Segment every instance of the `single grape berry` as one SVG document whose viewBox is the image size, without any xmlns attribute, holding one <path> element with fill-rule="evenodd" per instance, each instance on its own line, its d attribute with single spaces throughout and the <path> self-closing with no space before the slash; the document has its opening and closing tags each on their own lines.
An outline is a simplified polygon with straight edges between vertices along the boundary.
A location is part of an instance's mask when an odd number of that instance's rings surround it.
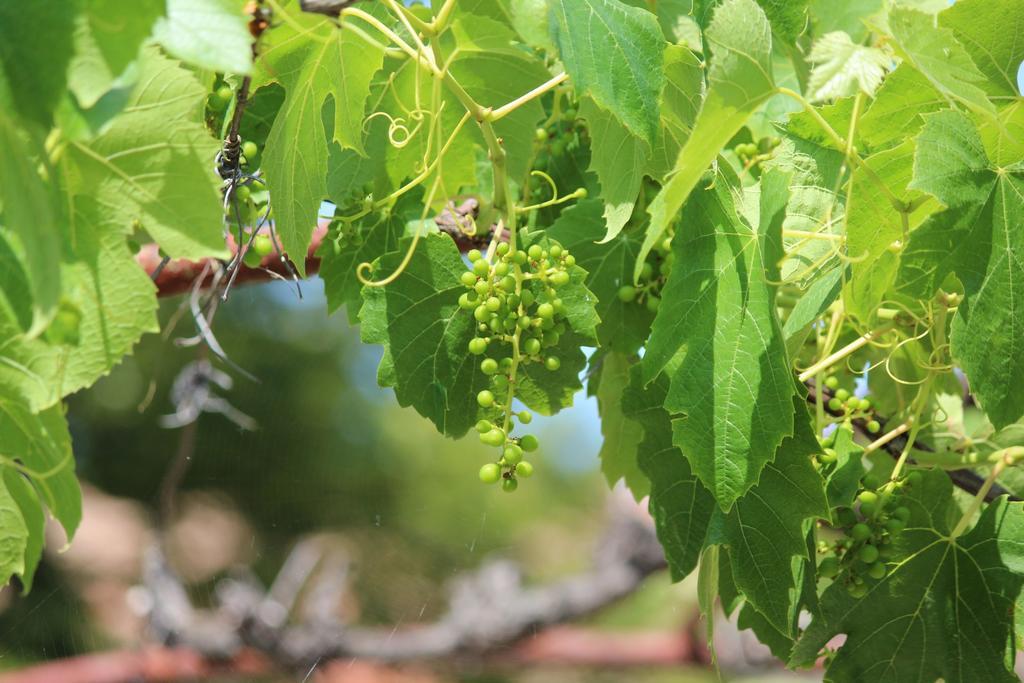
<svg viewBox="0 0 1024 683">
<path fill-rule="evenodd" d="M 501 479 L 501 470 L 500 466 L 494 463 L 487 463 L 480 468 L 479 473 L 479 477 L 482 482 L 488 484 L 495 484 Z"/>
<path fill-rule="evenodd" d="M 863 411 L 867 411 L 871 408 L 872 404 L 869 398 L 860 398 L 859 401 L 859 409 Z"/>
<path fill-rule="evenodd" d="M 531 463 L 527 461 L 523 461 L 516 464 L 515 471 L 516 475 L 523 478 L 529 478 L 533 473 L 534 469 Z"/>
<path fill-rule="evenodd" d="M 839 560 L 834 555 L 823 559 L 818 566 L 818 570 L 819 576 L 829 579 L 835 578 L 839 574 L 840 568 Z"/>
<path fill-rule="evenodd" d="M 480 366 L 483 373 L 489 375 L 493 375 L 497 373 L 498 369 L 498 363 L 495 359 L 491 358 L 487 358 L 482 361 Z"/>
<path fill-rule="evenodd" d="M 649 311 L 653 312 L 657 312 L 660 307 L 661 302 L 660 298 L 652 294 L 646 298 L 646 307 Z"/>
<path fill-rule="evenodd" d="M 485 433 L 491 430 L 493 426 L 491 422 L 487 420 L 479 420 L 475 427 L 476 431 L 481 434 Z"/>
<path fill-rule="evenodd" d="M 254 238 L 252 245 L 252 249 L 258 256 L 263 257 L 267 256 L 275 252 L 273 242 L 269 235 L 259 234 Z"/>
<path fill-rule="evenodd" d="M 876 420 L 871 420 L 866 424 L 866 428 L 868 432 L 874 434 L 879 432 L 881 427 L 880 423 Z"/>
<path fill-rule="evenodd" d="M 518 481 L 514 478 L 506 478 L 502 480 L 501 486 L 503 491 L 508 492 L 514 492 L 518 487 Z"/>
<path fill-rule="evenodd" d="M 897 508 L 892 512 L 892 516 L 897 519 L 899 519 L 905 523 L 909 521 L 911 514 L 909 508 L 901 506 Z"/>
<path fill-rule="evenodd" d="M 877 547 L 870 545 L 864 545 L 859 549 L 857 556 L 860 561 L 866 564 L 873 564 L 879 558 L 879 552 Z"/>
<path fill-rule="evenodd" d="M 871 537 L 872 531 L 868 525 L 864 523 L 856 523 L 850 531 L 850 537 L 856 541 L 864 541 Z"/>
<path fill-rule="evenodd" d="M 634 301 L 637 293 L 635 288 L 629 285 L 625 285 L 619 288 L 617 295 L 620 301 L 627 303 Z"/>
<path fill-rule="evenodd" d="M 480 259 L 476 261 L 473 265 L 473 272 L 477 275 L 483 277 L 488 275 L 490 270 L 490 264 L 485 260 Z"/>
<path fill-rule="evenodd" d="M 858 584 L 852 583 L 847 585 L 847 592 L 854 598 L 862 598 L 867 595 L 869 589 L 866 584 Z"/>
<path fill-rule="evenodd" d="M 487 445 L 496 446 L 502 445 L 505 441 L 505 435 L 501 429 L 493 428 L 480 436 L 480 440 Z"/>
<path fill-rule="evenodd" d="M 874 579 L 880 579 L 884 578 L 887 572 L 886 567 L 884 562 L 879 561 L 872 564 L 868 570 L 867 575 Z"/>
<path fill-rule="evenodd" d="M 548 139 L 548 135 L 547 131 L 543 128 L 538 127 L 535 131 L 535 137 L 536 141 L 540 142 L 544 142 Z"/>
<path fill-rule="evenodd" d="M 825 386 L 830 389 L 835 389 L 839 386 L 839 381 L 837 377 L 833 376 L 830 376 L 825 379 Z"/>
<path fill-rule="evenodd" d="M 488 390 L 483 390 L 478 393 L 477 399 L 478 403 L 481 407 L 486 408 L 491 407 L 494 403 L 495 398 L 493 394 Z"/>
<path fill-rule="evenodd" d="M 833 412 L 841 410 L 843 404 L 841 400 L 836 397 L 829 399 L 827 406 Z"/>
<path fill-rule="evenodd" d="M 460 277 L 460 281 L 467 287 L 471 287 L 476 284 L 477 280 L 477 276 L 471 272 L 467 271 L 462 273 Z"/>
<path fill-rule="evenodd" d="M 553 306 L 549 303 L 542 303 L 537 308 L 537 314 L 540 318 L 545 319 L 551 319 L 554 315 L 555 311 Z"/>
<path fill-rule="evenodd" d="M 850 396 L 850 392 L 848 390 L 840 388 L 835 391 L 835 398 L 845 402 Z"/>
<path fill-rule="evenodd" d="M 527 355 L 532 356 L 537 355 L 541 349 L 541 341 L 532 337 L 526 340 L 523 345 L 524 351 Z"/>
<path fill-rule="evenodd" d="M 528 434 L 520 438 L 519 443 L 520 447 L 526 452 L 533 452 L 539 447 L 539 443 L 537 439 L 534 435 Z"/>
<path fill-rule="evenodd" d="M 885 527 L 889 532 L 893 534 L 897 534 L 903 530 L 906 526 L 906 522 L 896 517 L 890 519 L 885 523 Z"/>
<path fill-rule="evenodd" d="M 518 412 L 517 416 L 521 424 L 529 424 L 532 420 L 532 413 L 526 410 Z"/>
<path fill-rule="evenodd" d="M 259 152 L 259 146 L 254 142 L 250 140 L 244 142 L 242 146 L 242 153 L 248 161 L 255 159 Z"/>
<path fill-rule="evenodd" d="M 570 275 L 564 271 L 557 271 L 550 276 L 550 283 L 556 287 L 562 287 L 570 282 Z"/>
<path fill-rule="evenodd" d="M 522 448 L 514 444 L 506 446 L 503 452 L 503 457 L 507 465 L 516 465 L 522 461 L 523 453 Z"/>
<path fill-rule="evenodd" d="M 479 355 L 485 352 L 487 347 L 487 343 L 485 339 L 478 337 L 474 337 L 469 343 L 468 348 L 470 352 L 475 355 Z"/>
<path fill-rule="evenodd" d="M 858 499 L 861 504 L 876 504 L 878 500 L 878 494 L 873 491 L 865 490 L 858 495 Z"/>
<path fill-rule="evenodd" d="M 527 251 L 527 255 L 529 259 L 535 261 L 541 258 L 543 250 L 539 245 L 535 244 L 529 247 Z"/>
<path fill-rule="evenodd" d="M 818 456 L 818 460 L 823 464 L 829 464 L 833 463 L 837 461 L 837 455 L 836 451 L 832 448 L 824 448 L 822 452 Z"/>
<path fill-rule="evenodd" d="M 555 356 L 550 356 L 545 359 L 545 367 L 550 371 L 557 371 L 560 367 L 560 359 Z"/>
</svg>

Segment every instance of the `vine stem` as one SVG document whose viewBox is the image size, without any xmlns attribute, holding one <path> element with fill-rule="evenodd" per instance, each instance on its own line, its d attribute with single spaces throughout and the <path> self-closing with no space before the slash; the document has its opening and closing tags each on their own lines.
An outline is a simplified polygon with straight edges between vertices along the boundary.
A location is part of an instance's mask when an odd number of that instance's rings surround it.
<svg viewBox="0 0 1024 683">
<path fill-rule="evenodd" d="M 890 323 L 881 326 L 865 334 L 806 369 L 798 375 L 798 379 L 802 382 L 806 381 L 821 371 L 830 367 L 836 363 L 892 329 L 894 325 Z"/>
<path fill-rule="evenodd" d="M 911 426 L 911 421 L 909 420 L 902 423 L 866 446 L 863 453 L 866 455 L 883 447 L 894 439 L 908 431 Z"/>
<path fill-rule="evenodd" d="M 948 538 L 951 543 L 965 531 L 967 526 L 981 507 L 986 495 L 1005 468 L 1012 465 L 1024 456 L 1024 446 L 1014 446 L 994 452 L 990 458 L 996 461 L 992 469 L 968 508 L 963 514 Z"/>
<path fill-rule="evenodd" d="M 567 73 L 562 73 L 545 82 L 539 86 L 510 102 L 489 112 L 488 119 L 492 122 L 499 120 L 519 107 L 553 89 L 568 80 L 569 77 Z"/>
</svg>

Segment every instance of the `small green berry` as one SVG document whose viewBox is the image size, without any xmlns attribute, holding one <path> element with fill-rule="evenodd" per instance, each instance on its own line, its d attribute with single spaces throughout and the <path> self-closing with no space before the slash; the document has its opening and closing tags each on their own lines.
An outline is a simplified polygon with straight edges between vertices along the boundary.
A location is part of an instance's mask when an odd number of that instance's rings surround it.
<svg viewBox="0 0 1024 683">
<path fill-rule="evenodd" d="M 867 575 L 874 579 L 880 579 L 884 578 L 887 572 L 885 563 L 879 561 L 872 564 L 868 570 Z"/>
<path fill-rule="evenodd" d="M 835 578 L 839 574 L 840 568 L 839 560 L 834 555 L 823 559 L 818 566 L 818 572 L 819 576 L 829 579 Z"/>
<path fill-rule="evenodd" d="M 537 355 L 541 349 L 541 341 L 532 337 L 526 340 L 523 345 L 524 352 L 529 356 Z"/>
<path fill-rule="evenodd" d="M 850 392 L 846 389 L 840 388 L 835 391 L 835 397 L 841 401 L 845 402 L 850 396 Z"/>
<path fill-rule="evenodd" d="M 467 287 L 471 287 L 475 285 L 477 281 L 477 276 L 471 272 L 467 271 L 462 273 L 460 277 L 460 281 Z"/>
<path fill-rule="evenodd" d="M 521 424 L 529 424 L 532 420 L 532 414 L 528 411 L 524 410 L 519 412 L 517 416 Z"/>
<path fill-rule="evenodd" d="M 839 385 L 839 381 L 837 377 L 833 376 L 830 376 L 825 379 L 825 386 L 830 389 L 836 389 Z"/>
<path fill-rule="evenodd" d="M 879 432 L 881 428 L 880 423 L 876 420 L 871 420 L 866 424 L 866 428 L 868 432 L 874 434 Z"/>
<path fill-rule="evenodd" d="M 476 431 L 481 434 L 485 433 L 489 431 L 493 428 L 493 424 L 487 420 L 479 420 L 475 427 Z"/>
<path fill-rule="evenodd" d="M 541 258 L 543 251 L 540 245 L 534 244 L 529 247 L 527 251 L 527 255 L 529 259 L 535 261 Z"/>
<path fill-rule="evenodd" d="M 637 293 L 636 289 L 633 286 L 625 285 L 619 288 L 617 295 L 620 301 L 627 303 L 634 301 Z"/>
<path fill-rule="evenodd" d="M 536 437 L 533 435 L 528 434 L 520 438 L 519 443 L 520 447 L 526 452 L 533 452 L 539 447 L 539 443 Z"/>
<path fill-rule="evenodd" d="M 522 460 L 523 454 L 522 448 L 514 444 L 510 444 L 503 450 L 503 457 L 507 465 L 516 465 Z"/>
<path fill-rule="evenodd" d="M 878 494 L 873 491 L 869 490 L 864 490 L 858 495 L 858 499 L 861 504 L 876 504 L 878 500 Z"/>
<path fill-rule="evenodd" d="M 545 367 L 550 371 L 557 371 L 560 367 L 560 359 L 555 356 L 550 356 L 545 359 Z"/>
<path fill-rule="evenodd" d="M 477 275 L 481 277 L 487 276 L 490 271 L 490 264 L 485 260 L 481 259 L 476 261 L 473 265 L 473 272 Z"/>
<path fill-rule="evenodd" d="M 653 312 L 657 312 L 660 306 L 661 300 L 660 298 L 652 294 L 646 298 L 646 306 L 649 311 Z"/>
<path fill-rule="evenodd" d="M 895 509 L 892 513 L 893 517 L 902 521 L 905 523 L 909 521 L 911 515 L 911 511 L 906 507 L 901 506 L 901 507 Z"/>
<path fill-rule="evenodd" d="M 550 276 L 550 283 L 556 287 L 562 287 L 566 285 L 570 282 L 570 278 L 569 274 L 563 271 L 557 271 Z"/>
<path fill-rule="evenodd" d="M 257 156 L 259 152 L 259 146 L 254 142 L 250 140 L 244 142 L 242 146 L 242 153 L 245 158 L 250 161 L 254 160 Z"/>
<path fill-rule="evenodd" d="M 477 400 L 478 403 L 481 407 L 486 408 L 490 407 L 494 404 L 495 398 L 492 392 L 488 390 L 483 390 L 478 393 Z"/>
<path fill-rule="evenodd" d="M 514 478 L 506 478 L 502 480 L 501 486 L 503 491 L 511 493 L 518 489 L 518 481 Z"/>
<path fill-rule="evenodd" d="M 527 461 L 521 461 L 515 467 L 515 472 L 517 476 L 524 478 L 529 478 L 533 473 L 534 469 L 531 463 Z"/>
<path fill-rule="evenodd" d="M 468 347 L 471 354 L 480 355 L 486 351 L 487 343 L 485 339 L 477 337 L 470 340 Z"/>
<path fill-rule="evenodd" d="M 836 397 L 829 399 L 828 404 L 828 409 L 834 412 L 841 410 L 843 405 L 841 400 Z"/>
<path fill-rule="evenodd" d="M 501 446 L 505 441 L 505 435 L 503 431 L 497 428 L 493 428 L 487 432 L 480 435 L 480 440 L 487 445 L 496 446 Z"/>
<path fill-rule="evenodd" d="M 491 358 L 485 358 L 481 363 L 480 367 L 482 372 L 487 375 L 493 375 L 497 373 L 498 369 L 498 363 L 495 359 Z"/>
<path fill-rule="evenodd" d="M 863 545 L 860 549 L 857 554 L 858 559 L 865 564 L 871 564 L 878 560 L 879 555 L 879 551 L 877 547 L 870 545 Z"/>
<path fill-rule="evenodd" d="M 553 306 L 549 303 L 543 303 L 538 306 L 536 311 L 538 316 L 543 319 L 550 319 L 554 317 L 555 311 Z"/>
<path fill-rule="evenodd" d="M 468 260 L 472 263 L 479 261 L 482 257 L 482 252 L 477 249 L 472 249 L 467 252 L 467 256 Z"/>
<path fill-rule="evenodd" d="M 864 523 L 856 523 L 850 531 L 850 537 L 856 541 L 864 541 L 871 537 L 872 533 L 871 527 Z"/>
</svg>

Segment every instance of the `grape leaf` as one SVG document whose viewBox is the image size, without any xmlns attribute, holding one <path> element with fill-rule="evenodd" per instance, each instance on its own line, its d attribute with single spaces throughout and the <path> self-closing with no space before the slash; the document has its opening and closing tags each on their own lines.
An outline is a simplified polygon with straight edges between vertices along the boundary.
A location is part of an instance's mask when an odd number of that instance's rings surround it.
<svg viewBox="0 0 1024 683">
<path fill-rule="evenodd" d="M 729 547 L 733 576 L 737 587 L 754 607 L 781 633 L 793 636 L 795 632 L 803 575 L 803 561 L 808 558 L 805 519 L 830 516 L 822 480 L 812 465 L 811 457 L 821 450 L 812 431 L 803 398 L 797 396 L 792 399 L 796 414 L 794 433 L 782 442 L 772 462 L 766 465 L 756 485 L 737 501 L 727 516 L 717 509 L 711 527 L 721 526 L 721 543 Z"/>
<path fill-rule="evenodd" d="M 1024 12 L 1020 3 L 1015 0 L 961 0 L 939 15 L 939 26 L 951 29 L 956 38 L 973 60 L 978 69 L 987 77 L 980 85 L 994 100 L 1017 99 L 1021 95 L 1017 85 L 1017 74 L 1020 63 L 1024 60 L 1024 43 L 1019 39 L 1024 32 Z"/>
<path fill-rule="evenodd" d="M 69 2 L 0 2 L 0 63 L 6 76 L 15 109 L 22 115 L 36 123 L 48 126 L 54 111 L 65 92 L 67 66 L 73 54 L 72 42 L 75 18 L 78 11 L 77 3 Z"/>
<path fill-rule="evenodd" d="M 813 64 L 808 85 L 808 92 L 812 101 L 820 101 L 855 95 L 858 91 L 870 96 L 874 94 L 891 62 L 891 57 L 879 48 L 855 44 L 845 32 L 829 32 L 817 39 L 807 59 Z"/>
<path fill-rule="evenodd" d="M 690 136 L 678 155 L 671 176 L 648 208 L 651 219 L 643 245 L 635 267 L 634 278 L 638 278 L 646 257 L 675 217 L 707 167 L 753 112 L 776 91 L 771 73 L 771 30 L 763 11 L 751 0 L 725 0 L 716 10 L 706 35 L 712 51 L 708 90 Z"/>
<path fill-rule="evenodd" d="M 363 32 L 335 27 L 330 21 L 301 13 L 293 13 L 292 19 L 304 32 L 288 27 L 271 32 L 277 36 L 261 54 L 254 86 L 276 81 L 286 89 L 285 99 L 268 135 L 263 156 L 263 165 L 274 200 L 277 232 L 287 253 L 302 255 L 306 252 L 326 189 L 328 153 L 325 129 L 321 114 L 327 96 L 334 99 L 333 139 L 344 146 L 361 152 L 363 114 L 372 79 L 383 63 L 383 47 L 367 40 Z M 304 258 L 293 258 L 300 274 L 304 274 Z"/>
<path fill-rule="evenodd" d="M 869 580 L 869 591 L 862 600 L 851 597 L 842 581 L 834 582 L 823 594 L 821 615 L 815 617 L 796 646 L 791 664 L 810 663 L 833 635 L 844 632 L 847 638 L 830 662 L 825 676 L 832 681 L 893 681 L 942 679 L 951 683 L 981 681 L 1018 681 L 1013 671 L 1014 637 L 1014 602 L 1021 590 L 1024 561 L 1019 540 L 1024 532 L 1024 505 L 1000 498 L 988 506 L 973 529 L 966 535 L 951 541 L 947 521 L 951 505 L 949 480 L 942 472 L 931 472 L 922 490 L 930 495 L 905 501 L 913 516 L 896 543 L 898 554 L 887 576 L 879 581 Z"/>
<path fill-rule="evenodd" d="M 124 11 L 121 3 L 116 0 L 86 0 L 76 18 L 74 35 L 75 51 L 68 68 L 68 87 L 75 96 L 79 106 L 85 109 L 93 107 L 111 88 L 116 80 L 137 57 L 143 41 L 149 37 L 155 23 L 165 12 L 165 0 L 143 0 L 133 3 L 131 11 Z"/>
<path fill-rule="evenodd" d="M 17 573 L 21 582 L 23 595 L 29 593 L 32 587 L 35 572 L 41 559 L 46 521 L 43 508 L 35 489 L 27 478 L 12 468 L 3 468 L 0 472 L 0 486 L 6 485 L 8 491 L 20 510 L 28 534 L 24 554 L 23 569 Z"/>
<path fill-rule="evenodd" d="M 25 575 L 26 565 L 25 557 L 28 545 L 29 532 L 19 506 L 14 497 L 8 488 L 5 477 L 0 476 L 0 585 L 5 585 L 13 574 Z M 5 468 L 0 470 L 0 474 L 4 473 Z"/>
<path fill-rule="evenodd" d="M 658 101 L 664 81 L 663 60 L 665 42 L 655 16 L 646 10 L 627 6 L 618 0 L 552 0 L 550 12 L 550 30 L 560 56 L 578 92 L 585 92 L 601 107 L 619 119 L 626 128 L 649 146 L 654 144 L 659 124 L 659 110 Z"/>
<path fill-rule="evenodd" d="M 951 351 L 970 379 L 972 387 L 996 428 L 1015 422 L 1024 412 L 1024 398 L 1018 389 L 1024 378 L 1024 351 L 1020 346 L 1024 333 L 1024 312 L 1020 307 L 1019 291 L 1024 278 L 1024 247 L 1018 227 L 1024 219 L 1024 172 L 991 163 L 978 131 L 967 116 L 950 110 L 925 116 L 926 123 L 918 139 L 912 186 L 931 193 L 949 207 L 912 234 L 901 279 L 914 291 L 924 292 L 940 284 L 947 273 L 955 272 L 964 285 L 966 298 L 952 324 Z"/>
<path fill-rule="evenodd" d="M 442 433 L 457 437 L 464 435 L 478 419 L 477 393 L 488 387 L 488 377 L 477 369 L 478 357 L 467 352 L 468 342 L 475 336 L 476 320 L 458 307 L 458 297 L 466 290 L 459 279 L 466 267 L 452 239 L 444 234 L 428 233 L 421 241 L 403 273 L 387 286 L 363 288 L 363 305 L 359 313 L 361 336 L 364 343 L 384 344 L 386 355 L 379 378 L 392 385 L 400 406 L 412 406 L 422 415 L 431 420 Z M 408 239 L 400 245 L 401 250 L 384 255 L 377 260 L 373 276 L 378 278 L 390 274 L 402 260 Z"/>
<path fill-rule="evenodd" d="M 590 170 L 595 171 L 601 186 L 601 197 L 605 203 L 604 216 L 607 229 L 603 241 L 611 240 L 620 233 L 632 214 L 646 166 L 651 155 L 651 145 L 624 126 L 610 111 L 602 109 L 588 96 L 581 99 L 580 116 L 587 121 L 592 142 Z"/>
<path fill-rule="evenodd" d="M 249 32 L 245 15 L 236 0 L 167 0 L 166 16 L 158 20 L 154 29 L 154 37 L 171 55 L 196 66 L 214 71 L 248 75 L 252 67 L 252 36 Z"/>
<path fill-rule="evenodd" d="M 862 457 L 864 449 L 854 442 L 852 431 L 844 426 L 839 426 L 835 433 L 834 449 L 837 457 L 827 475 L 826 491 L 830 507 L 851 506 L 861 486 L 860 482 L 865 473 Z"/>
<path fill-rule="evenodd" d="M 843 269 L 838 267 L 834 267 L 816 280 L 801 296 L 791 311 L 783 327 L 783 333 L 788 341 L 796 336 L 827 310 L 830 305 L 837 299 L 841 288 Z"/>
<path fill-rule="evenodd" d="M 650 483 L 638 465 L 638 448 L 643 437 L 643 428 L 636 420 L 626 418 L 623 393 L 629 383 L 631 363 L 630 358 L 624 354 L 612 352 L 603 355 L 600 360 L 600 379 L 596 393 L 601 421 L 602 445 L 599 455 L 602 471 L 610 486 L 614 486 L 619 480 L 623 480 L 638 502 L 649 493 Z"/>
<path fill-rule="evenodd" d="M 634 301 L 622 302 L 617 295 L 619 287 L 629 283 L 631 268 L 639 248 L 639 241 L 632 234 L 621 234 L 610 242 L 598 243 L 605 230 L 605 224 L 601 213 L 602 201 L 594 199 L 586 199 L 563 211 L 553 225 L 547 229 L 546 234 L 560 243 L 572 253 L 578 264 L 588 272 L 587 285 L 596 297 L 597 313 L 601 321 L 597 328 L 597 337 L 601 346 L 629 354 L 639 349 L 647 338 L 654 315 L 644 306 Z"/>
<path fill-rule="evenodd" d="M 662 123 L 646 172 L 661 183 L 672 169 L 680 150 L 688 139 L 700 108 L 703 85 L 703 71 L 700 60 L 691 50 L 679 45 L 667 45 L 665 52 L 665 71 L 666 79 L 661 98 Z"/>
<path fill-rule="evenodd" d="M 667 281 L 642 365 L 646 382 L 655 378 L 681 349 L 687 350 L 682 362 L 671 374 L 671 386 L 664 407 L 687 417 L 674 422 L 674 440 L 688 456 L 694 471 L 725 511 L 757 481 L 765 464 L 771 460 L 782 439 L 792 433 L 794 386 L 774 303 L 773 275 L 786 201 L 789 175 L 777 170 L 762 175 L 761 225 L 754 231 L 736 213 L 726 177 L 718 176 L 712 189 L 697 192 L 684 209 L 683 222 L 688 230 L 672 240 L 676 263 Z"/>
<path fill-rule="evenodd" d="M 655 521 L 658 538 L 664 549 L 672 580 L 679 581 L 689 575 L 697 565 L 703 547 L 715 501 L 692 472 L 688 460 L 673 442 L 670 414 L 663 407 L 668 390 L 668 379 L 664 374 L 645 386 L 640 366 L 633 366 L 630 371 L 630 380 L 622 395 L 622 409 L 624 416 L 642 426 L 642 438 L 638 447 L 638 461 L 640 469 L 650 482 L 649 510 Z"/>
<path fill-rule="evenodd" d="M 59 269 L 61 212 L 58 196 L 53 187 L 40 173 L 40 165 L 45 157 L 41 141 L 23 129 L 9 116 L 5 106 L 0 111 L 0 146 L 5 152 L 0 157 L 0 198 L 2 205 L 4 227 L 12 232 L 23 254 L 27 291 L 19 304 L 26 304 L 31 311 L 30 318 L 21 322 L 21 329 L 29 336 L 36 336 L 49 321 L 54 313 L 60 296 L 60 274 Z"/>
<path fill-rule="evenodd" d="M 946 107 L 946 100 L 921 73 L 908 64 L 902 64 L 885 78 L 874 100 L 858 122 L 858 135 L 872 148 L 881 148 L 907 140 L 917 134 L 924 122 L 922 115 Z"/>
<path fill-rule="evenodd" d="M 105 221 L 126 232 L 137 219 L 170 256 L 196 259 L 224 253 L 222 233 L 222 209 L 218 190 L 219 180 L 211 164 L 219 147 L 201 122 L 206 93 L 193 73 L 161 54 L 156 47 L 147 47 L 140 58 L 138 81 L 126 107 L 101 134 L 90 141 L 71 141 L 64 159 L 64 175 L 70 194 L 95 198 Z"/>
<path fill-rule="evenodd" d="M 934 18 L 922 12 L 908 8 L 896 7 L 889 12 L 889 26 L 899 52 L 916 69 L 945 97 L 954 99 L 980 113 L 991 115 L 995 113 L 994 107 L 978 84 L 986 79 L 978 69 L 965 49 L 956 39 L 952 30 L 940 26 L 936 28 Z"/>
</svg>

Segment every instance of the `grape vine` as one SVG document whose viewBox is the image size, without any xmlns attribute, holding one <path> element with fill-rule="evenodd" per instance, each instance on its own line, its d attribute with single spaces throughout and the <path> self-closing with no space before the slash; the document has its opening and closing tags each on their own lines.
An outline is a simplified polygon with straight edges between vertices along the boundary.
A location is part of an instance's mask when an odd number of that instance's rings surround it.
<svg viewBox="0 0 1024 683">
<path fill-rule="evenodd" d="M 0 9 L 0 371 L 0 584 L 15 576 L 26 591 L 41 556 L 45 510 L 73 536 L 82 512 L 63 400 L 112 370 L 144 334 L 158 330 L 155 290 L 169 273 L 196 273 L 190 301 L 199 336 L 223 362 L 212 315 L 235 282 L 273 276 L 299 281 L 318 265 L 331 313 L 343 308 L 364 342 L 384 348 L 377 380 L 450 438 L 477 433 L 482 455 L 465 473 L 511 493 L 556 460 L 530 422 L 570 406 L 584 387 L 599 401 L 604 475 L 647 501 L 674 580 L 699 571 L 705 611 L 716 601 L 793 669 L 825 659 L 828 680 L 1011 681 L 1020 634 L 1015 630 L 1023 573 L 1024 319 L 1018 288 L 1024 273 L 1024 103 L 1015 76 L 1024 56 L 1024 6 L 1013 0 L 878 5 L 740 0 L 687 3 L 592 0 L 377 2 L 266 0 L 238 8 L 208 1 L 209 14 L 184 12 L 185 0 L 133 7 L 129 30 L 108 32 L 98 4 Z M 219 40 L 205 41 L 200 15 L 217 18 Z"/>
</svg>

